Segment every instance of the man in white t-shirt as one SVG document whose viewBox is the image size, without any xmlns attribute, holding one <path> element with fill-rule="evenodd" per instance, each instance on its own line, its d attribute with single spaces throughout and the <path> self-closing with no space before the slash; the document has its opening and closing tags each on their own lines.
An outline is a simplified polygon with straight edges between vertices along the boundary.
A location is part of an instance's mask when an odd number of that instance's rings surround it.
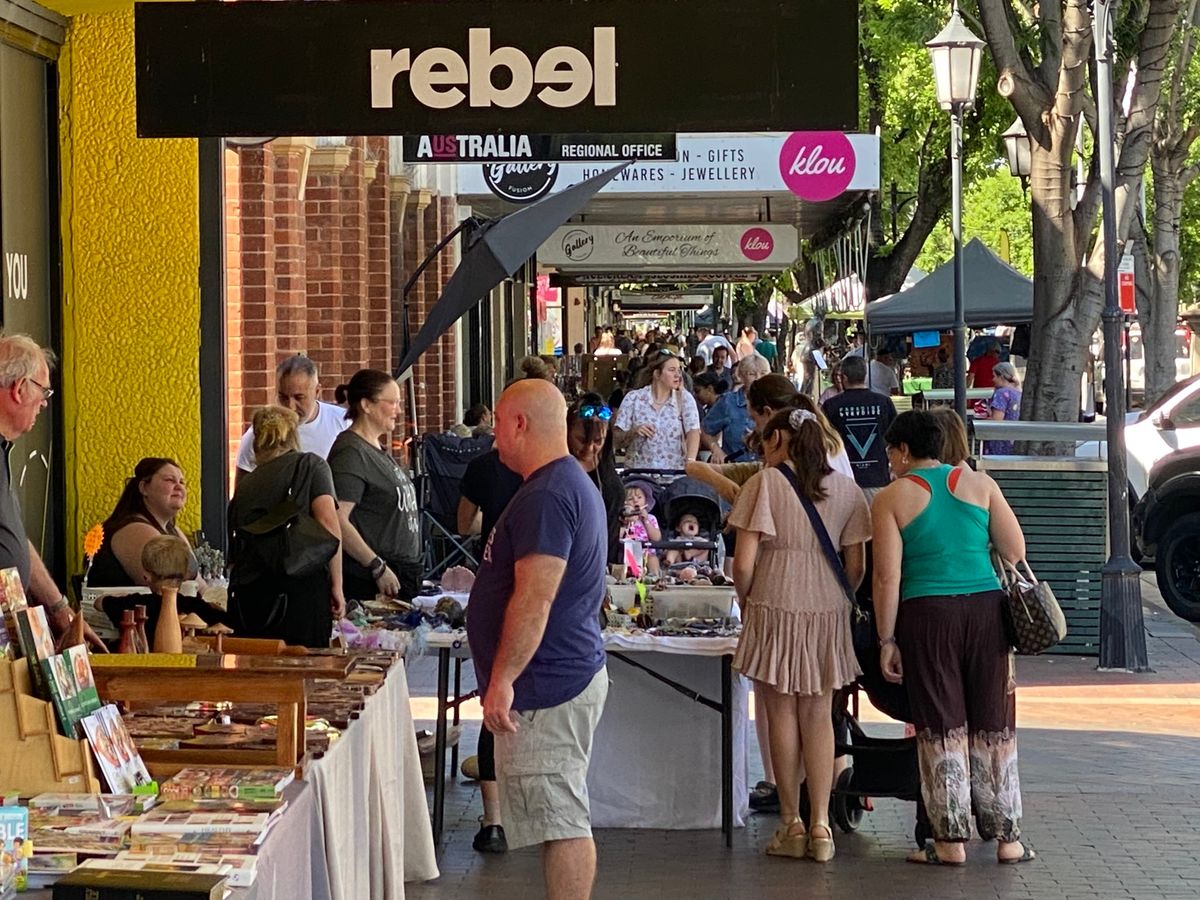
<svg viewBox="0 0 1200 900">
<path fill-rule="evenodd" d="M 286 359 L 277 366 L 278 404 L 287 407 L 297 414 L 300 420 L 298 433 L 301 450 L 326 458 L 336 437 L 350 425 L 341 406 L 320 401 L 320 387 L 317 367 L 312 360 L 300 353 Z M 253 430 L 247 429 L 240 442 L 236 463 L 239 475 L 253 471 L 256 465 L 253 448 Z"/>
<path fill-rule="evenodd" d="M 700 341 L 695 352 L 704 358 L 706 365 L 712 365 L 712 350 L 718 346 L 723 346 L 728 349 L 731 362 L 735 360 L 735 351 L 733 346 L 726 337 L 710 333 L 706 328 L 701 327 L 699 331 Z"/>
</svg>

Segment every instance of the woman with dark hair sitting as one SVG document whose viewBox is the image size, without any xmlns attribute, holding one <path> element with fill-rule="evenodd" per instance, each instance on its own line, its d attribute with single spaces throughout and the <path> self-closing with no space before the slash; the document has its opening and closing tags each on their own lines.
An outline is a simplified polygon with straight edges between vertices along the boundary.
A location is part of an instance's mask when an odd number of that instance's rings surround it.
<svg viewBox="0 0 1200 900">
<path fill-rule="evenodd" d="M 132 477 L 127 482 L 113 510 L 103 524 L 105 541 L 95 557 L 88 578 L 89 587 L 147 586 L 149 581 L 141 562 L 143 548 L 148 541 L 157 536 L 172 535 L 187 541 L 175 520 L 187 501 L 186 480 L 180 467 L 173 459 L 148 457 L 139 461 Z M 189 566 L 188 579 L 197 579 L 198 567 L 193 553 Z"/>
<path fill-rule="evenodd" d="M 873 508 L 873 599 L 883 677 L 906 686 L 916 730 L 922 794 L 935 840 L 909 858 L 911 862 L 962 865 L 973 816 L 981 839 L 998 839 L 998 862 L 1015 863 L 1032 859 L 1035 853 L 1020 841 L 1021 802 L 1015 728 L 1015 693 L 1003 607 L 1005 601 L 990 556 L 992 549 L 1013 565 L 1025 557 L 1025 541 L 1018 521 L 997 484 L 988 475 L 940 460 L 945 438 L 936 418 L 926 411 L 899 414 L 884 436 L 895 480 L 875 497 Z"/>
</svg>

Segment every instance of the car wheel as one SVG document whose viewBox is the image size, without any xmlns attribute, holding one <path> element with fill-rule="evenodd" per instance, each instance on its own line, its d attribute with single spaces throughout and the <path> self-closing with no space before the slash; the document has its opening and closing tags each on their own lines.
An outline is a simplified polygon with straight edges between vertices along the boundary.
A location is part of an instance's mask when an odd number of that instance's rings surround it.
<svg viewBox="0 0 1200 900">
<path fill-rule="evenodd" d="M 1200 622 L 1200 513 L 1193 513 L 1179 517 L 1171 524 L 1158 544 L 1156 563 L 1156 573 L 1158 585 L 1165 601 L 1172 611 L 1183 618 L 1195 622 Z"/>
</svg>

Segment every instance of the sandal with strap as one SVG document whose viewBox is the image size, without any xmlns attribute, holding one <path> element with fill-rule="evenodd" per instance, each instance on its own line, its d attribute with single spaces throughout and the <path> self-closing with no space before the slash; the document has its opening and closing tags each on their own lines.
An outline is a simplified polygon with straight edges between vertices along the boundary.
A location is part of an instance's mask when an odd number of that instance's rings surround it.
<svg viewBox="0 0 1200 900">
<path fill-rule="evenodd" d="M 765 850 L 768 855 L 783 856 L 802 859 L 806 856 L 809 836 L 807 832 L 794 833 L 790 830 L 798 825 L 803 829 L 803 823 L 801 819 L 797 818 L 790 821 L 781 822 Z"/>
<path fill-rule="evenodd" d="M 936 848 L 934 842 L 928 840 L 923 848 L 906 857 L 906 861 L 910 863 L 947 866 L 961 866 L 965 865 L 965 861 L 953 861 L 944 859 L 937 854 Z"/>
<path fill-rule="evenodd" d="M 814 861 L 823 863 L 832 860 L 835 854 L 835 849 L 832 831 L 828 824 L 818 823 L 813 825 L 809 832 L 808 854 Z M 819 828 L 825 832 L 826 837 L 819 837 L 815 831 Z"/>
<path fill-rule="evenodd" d="M 1022 841 L 1023 852 L 1021 856 L 1009 858 L 998 858 L 999 864 L 1012 865 L 1031 861 L 1037 858 L 1037 853 L 1027 844 Z"/>
</svg>

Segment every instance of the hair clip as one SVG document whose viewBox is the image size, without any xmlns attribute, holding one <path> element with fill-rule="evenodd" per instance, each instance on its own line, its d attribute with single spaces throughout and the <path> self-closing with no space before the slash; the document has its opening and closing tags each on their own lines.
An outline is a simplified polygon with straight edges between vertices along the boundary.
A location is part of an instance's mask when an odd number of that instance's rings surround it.
<svg viewBox="0 0 1200 900">
<path fill-rule="evenodd" d="M 810 411 L 805 409 L 795 409 L 790 414 L 788 420 L 790 427 L 795 430 L 799 430 L 805 421 L 816 421 L 816 415 Z"/>
</svg>

